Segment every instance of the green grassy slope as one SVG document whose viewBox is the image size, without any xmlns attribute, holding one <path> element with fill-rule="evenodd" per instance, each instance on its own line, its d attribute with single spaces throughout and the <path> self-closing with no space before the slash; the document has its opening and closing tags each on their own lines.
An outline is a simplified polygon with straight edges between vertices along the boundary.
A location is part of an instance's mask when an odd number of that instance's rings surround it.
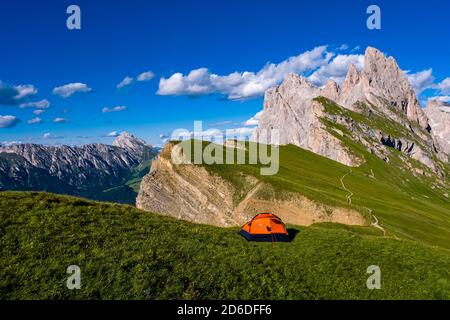
<svg viewBox="0 0 450 320">
<path fill-rule="evenodd" d="M 450 251 L 423 245 L 415 242 L 375 236 L 377 232 L 367 228 L 353 228 L 328 224 L 309 227 L 291 227 L 291 232 L 299 232 L 291 243 L 249 243 L 236 234 L 237 229 L 225 229 L 188 223 L 143 212 L 129 206 L 93 202 L 70 197 L 39 193 L 1 192 L 0 197 L 0 299 L 176 299 L 383 299 L 450 298 Z M 72 291 L 65 288 L 66 268 L 74 264 L 80 266 L 82 289 Z M 368 290 L 366 286 L 368 275 L 366 271 L 369 265 L 378 265 L 381 269 L 381 290 Z"/>
<path fill-rule="evenodd" d="M 136 200 L 139 190 L 142 179 L 150 170 L 152 159 L 145 159 L 135 168 L 132 171 L 124 183 L 118 186 L 104 190 L 101 190 L 95 193 L 93 191 L 86 195 L 86 197 L 95 200 L 102 201 L 106 201 L 131 205 L 135 205 Z M 152 155 L 153 158 L 155 155 Z"/>
<path fill-rule="evenodd" d="M 444 178 L 416 177 L 408 170 L 402 169 L 400 156 L 396 150 L 389 164 L 368 152 L 363 146 L 337 134 L 346 146 L 367 161 L 359 167 L 351 168 L 326 158 L 292 145 L 280 146 L 280 168 L 278 174 L 271 176 L 260 176 L 260 165 L 226 165 L 204 165 L 207 170 L 222 177 L 233 184 L 239 190 L 247 190 L 244 175 L 250 175 L 272 186 L 276 194 L 260 192 L 259 197 L 274 197 L 283 198 L 286 191 L 297 192 L 315 201 L 333 206 L 348 207 L 358 210 L 370 221 L 374 219 L 369 212 L 369 208 L 379 221 L 380 225 L 386 229 L 388 235 L 409 239 L 429 244 L 450 248 L 450 200 L 443 195 L 450 192 L 448 188 L 442 187 L 442 180 L 449 186 L 448 175 Z M 348 192 L 342 187 L 341 180 L 344 176 L 345 187 L 354 193 L 351 205 L 347 200 Z M 195 141 L 192 144 L 198 143 L 205 147 L 210 143 Z"/>
</svg>

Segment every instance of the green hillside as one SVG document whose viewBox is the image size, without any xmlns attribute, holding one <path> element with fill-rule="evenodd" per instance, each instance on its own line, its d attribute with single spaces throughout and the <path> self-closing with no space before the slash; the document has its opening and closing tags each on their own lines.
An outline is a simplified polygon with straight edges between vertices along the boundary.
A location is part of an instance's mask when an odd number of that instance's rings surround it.
<svg viewBox="0 0 450 320">
<path fill-rule="evenodd" d="M 361 145 L 344 136 L 336 135 L 353 153 L 366 160 L 360 167 L 352 168 L 292 145 L 280 146 L 279 172 L 272 176 L 260 176 L 261 165 L 237 164 L 203 165 L 210 172 L 221 176 L 243 192 L 237 195 L 236 203 L 240 201 L 252 186 L 247 186 L 245 176 L 251 175 L 272 188 L 260 190 L 256 196 L 263 199 L 284 198 L 286 191 L 299 193 L 312 200 L 332 206 L 347 207 L 357 210 L 366 218 L 369 224 L 377 219 L 388 235 L 418 241 L 427 244 L 450 248 L 450 200 L 448 196 L 450 192 L 450 184 L 448 164 L 442 164 L 445 171 L 444 178 L 433 175 L 413 175 L 411 171 L 403 165 L 401 152 L 393 149 L 389 164 L 369 152 Z M 205 148 L 210 143 L 198 141 L 186 141 L 181 143 L 200 144 Z M 411 160 L 420 169 L 426 171 L 426 167 Z M 246 152 L 246 163 L 250 163 Z M 347 197 L 352 194 L 350 204 Z M 248 141 L 245 148 L 250 149 Z M 170 156 L 163 153 L 162 156 Z"/>
<path fill-rule="evenodd" d="M 236 186 L 238 190 L 248 190 L 245 180 L 245 175 L 251 175 L 273 187 L 269 192 L 260 191 L 257 196 L 263 198 L 283 198 L 285 191 L 297 192 L 313 200 L 333 206 L 354 208 L 366 217 L 369 223 L 375 218 L 371 216 L 369 208 L 389 235 L 405 238 L 443 247 L 450 248 L 450 200 L 443 195 L 449 192 L 448 187 L 442 187 L 442 179 L 423 177 L 417 178 L 408 171 L 394 165 L 385 162 L 360 148 L 360 152 L 365 156 L 366 163 L 356 168 L 351 168 L 295 146 L 280 146 L 280 168 L 278 174 L 273 176 L 260 176 L 260 165 L 204 165 L 211 172 L 221 176 Z M 351 204 L 347 201 L 348 189 L 353 193 Z M 448 178 L 443 178 L 444 183 L 448 186 Z M 341 178 L 347 189 L 342 188 Z M 203 142 L 203 147 L 209 143 Z M 399 161 L 393 157 L 393 161 Z M 192 143 L 202 143 L 197 141 Z"/>
<path fill-rule="evenodd" d="M 411 241 L 381 237 L 376 229 L 360 227 L 354 228 L 329 224 L 306 227 L 290 227 L 291 234 L 297 234 L 291 243 L 251 243 L 238 236 L 236 228 L 226 229 L 188 223 L 140 211 L 130 206 L 94 202 L 71 197 L 29 192 L 1 192 L 0 197 L 0 299 L 241 299 L 450 299 L 450 252 L 446 249 L 427 246 Z M 71 291 L 66 288 L 66 268 L 70 265 L 80 265 L 82 289 Z M 367 268 L 370 264 L 381 267 L 381 290 L 367 290 Z"/>
</svg>

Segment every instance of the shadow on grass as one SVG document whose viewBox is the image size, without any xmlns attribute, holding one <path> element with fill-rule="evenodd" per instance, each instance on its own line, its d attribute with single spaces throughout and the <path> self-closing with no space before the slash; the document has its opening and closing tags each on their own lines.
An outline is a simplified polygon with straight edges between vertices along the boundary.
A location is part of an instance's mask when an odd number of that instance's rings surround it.
<svg viewBox="0 0 450 320">
<path fill-rule="evenodd" d="M 294 240 L 296 236 L 299 232 L 299 230 L 291 228 L 288 228 L 287 230 L 289 235 L 289 239 L 288 242 L 292 242 Z"/>
</svg>

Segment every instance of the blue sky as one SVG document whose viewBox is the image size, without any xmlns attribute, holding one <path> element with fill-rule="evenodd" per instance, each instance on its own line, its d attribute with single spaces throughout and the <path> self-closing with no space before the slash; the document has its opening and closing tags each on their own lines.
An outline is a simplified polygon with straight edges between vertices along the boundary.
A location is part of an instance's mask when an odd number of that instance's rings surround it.
<svg viewBox="0 0 450 320">
<path fill-rule="evenodd" d="M 374 46 L 396 58 L 403 70 L 408 70 L 422 101 L 434 95 L 449 96 L 450 66 L 448 62 L 450 31 L 448 16 L 450 2 L 438 0 L 418 1 L 369 1 L 231 0 L 101 1 L 97 0 L 53 1 L 16 1 L 2 2 L 0 13 L 0 38 L 2 42 L 0 68 L 0 141 L 16 141 L 55 144 L 80 144 L 92 142 L 112 142 L 112 137 L 104 137 L 111 132 L 129 131 L 155 145 L 161 144 L 160 134 L 168 135 L 176 128 L 193 129 L 193 120 L 202 120 L 205 128 L 252 128 L 243 124 L 263 107 L 263 89 L 279 82 L 285 71 L 293 71 L 310 76 L 321 66 L 325 66 L 323 72 L 315 74 L 318 85 L 324 77 L 341 77 L 343 66 L 333 62 L 339 55 L 344 66 L 347 62 L 359 63 L 366 46 Z M 366 29 L 366 8 L 373 3 L 381 7 L 382 30 Z M 66 9 L 71 3 L 81 7 L 81 30 L 66 29 Z M 134 78 L 131 84 L 120 88 L 116 86 L 126 77 Z M 45 111 L 38 115 L 32 112 L 39 109 Z M 77 92 L 69 96 L 70 88 Z"/>
</svg>

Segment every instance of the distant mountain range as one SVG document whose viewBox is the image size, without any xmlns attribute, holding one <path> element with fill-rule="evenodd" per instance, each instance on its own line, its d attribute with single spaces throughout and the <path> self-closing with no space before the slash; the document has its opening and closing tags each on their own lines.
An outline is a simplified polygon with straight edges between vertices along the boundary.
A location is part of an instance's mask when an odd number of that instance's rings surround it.
<svg viewBox="0 0 450 320">
<path fill-rule="evenodd" d="M 79 146 L 47 146 L 35 144 L 19 144 L 8 146 L 0 146 L 0 190 L 22 190 L 45 191 L 79 196 L 99 200 L 106 200 L 134 204 L 139 185 L 140 178 L 148 172 L 151 161 L 159 151 L 150 145 L 128 133 L 121 133 L 111 145 L 101 144 L 91 144 Z"/>
</svg>

